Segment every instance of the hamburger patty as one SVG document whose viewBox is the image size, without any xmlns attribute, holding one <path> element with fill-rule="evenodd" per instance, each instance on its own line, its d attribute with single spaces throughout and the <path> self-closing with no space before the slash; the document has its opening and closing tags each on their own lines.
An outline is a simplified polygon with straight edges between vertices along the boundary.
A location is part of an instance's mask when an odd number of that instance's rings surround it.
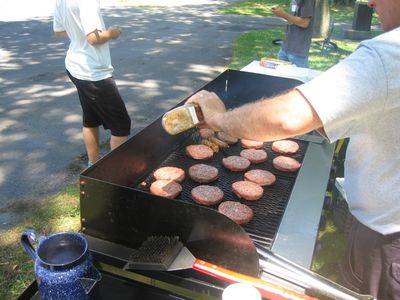
<svg viewBox="0 0 400 300">
<path fill-rule="evenodd" d="M 218 211 L 226 216 L 238 224 L 245 224 L 250 222 L 253 218 L 253 211 L 251 208 L 244 204 L 238 202 L 230 201 L 223 201 L 218 207 Z"/>
<path fill-rule="evenodd" d="M 200 145 L 190 145 L 186 147 L 186 154 L 194 159 L 200 160 L 211 159 L 213 155 L 214 152 L 213 151 L 210 147 L 202 144 L 198 144 Z"/>
<path fill-rule="evenodd" d="M 209 206 L 217 204 L 222 201 L 224 195 L 223 191 L 219 188 L 215 186 L 205 185 L 201 185 L 192 189 L 191 194 L 192 199 L 197 203 L 200 204 Z"/>
<path fill-rule="evenodd" d="M 217 134 L 217 138 L 229 144 L 234 144 L 238 142 L 238 139 L 227 134 L 228 133 L 222 132 L 218 132 Z"/>
<path fill-rule="evenodd" d="M 222 160 L 222 162 L 223 166 L 230 170 L 234 172 L 238 172 L 246 170 L 250 165 L 250 161 L 244 157 L 238 156 L 233 155 L 233 156 L 224 157 Z"/>
<path fill-rule="evenodd" d="M 249 148 L 256 149 L 261 149 L 263 147 L 264 143 L 265 142 L 251 140 L 245 139 L 241 139 L 241 144 L 243 148 L 251 149 Z"/>
<path fill-rule="evenodd" d="M 213 130 L 206 128 L 201 128 L 203 129 L 199 129 L 199 133 L 201 138 L 206 139 L 210 137 L 214 136 L 214 134 L 215 134 Z"/>
<path fill-rule="evenodd" d="M 245 172 L 244 176 L 245 180 L 253 182 L 261 186 L 268 186 L 274 184 L 276 180 L 276 176 L 270 172 L 265 170 L 255 169 Z"/>
<path fill-rule="evenodd" d="M 292 154 L 296 153 L 299 149 L 300 148 L 298 143 L 294 141 L 290 140 L 280 140 L 278 141 L 274 141 L 272 144 L 272 150 L 279 153 L 284 154 Z"/>
<path fill-rule="evenodd" d="M 217 179 L 219 173 L 218 169 L 212 166 L 204 164 L 196 164 L 192 166 L 191 166 L 188 171 L 190 178 L 195 181 L 201 183 L 208 183 L 213 181 Z"/>
<path fill-rule="evenodd" d="M 263 196 L 263 192 L 264 192 L 263 188 L 259 185 L 253 182 L 249 181 L 237 181 L 232 184 L 232 189 L 235 194 L 240 198 L 251 201 L 258 200 Z"/>
<path fill-rule="evenodd" d="M 252 163 L 261 163 L 266 161 L 268 157 L 266 151 L 262 149 L 245 149 L 240 152 L 240 156 L 245 158 L 249 160 Z"/>
<path fill-rule="evenodd" d="M 296 172 L 301 166 L 300 162 L 291 157 L 283 156 L 282 155 L 274 158 L 272 164 L 273 162 L 273 166 L 277 169 L 284 172 Z"/>
<path fill-rule="evenodd" d="M 177 182 L 181 182 L 184 180 L 185 176 L 185 172 L 184 170 L 180 168 L 167 166 L 168 167 L 162 167 L 156 170 L 153 174 L 156 180 L 173 180 Z"/>
<path fill-rule="evenodd" d="M 182 186 L 178 183 L 172 180 L 156 180 L 151 184 L 150 188 L 150 192 L 153 194 L 164 197 L 172 199 L 176 198 L 180 193 L 182 190 Z"/>
</svg>

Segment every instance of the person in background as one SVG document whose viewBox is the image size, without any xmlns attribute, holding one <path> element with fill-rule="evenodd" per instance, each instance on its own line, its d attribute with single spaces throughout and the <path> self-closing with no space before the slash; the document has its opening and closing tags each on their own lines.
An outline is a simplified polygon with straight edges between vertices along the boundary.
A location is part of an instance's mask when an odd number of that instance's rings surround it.
<svg viewBox="0 0 400 300">
<path fill-rule="evenodd" d="M 278 17 L 285 19 L 288 23 L 284 40 L 280 50 L 278 53 L 278 59 L 290 62 L 294 64 L 298 67 L 308 68 L 309 64 L 308 59 L 313 31 L 312 21 L 314 10 L 315 0 L 292 0 L 289 9 L 289 13 L 285 12 L 281 7 L 277 6 L 272 8 L 272 13 Z"/>
<path fill-rule="evenodd" d="M 65 62 L 65 66 L 69 77 L 77 89 L 83 113 L 83 137 L 89 161 L 88 167 L 100 159 L 99 128 L 102 124 L 105 129 L 109 129 L 111 133 L 110 145 L 111 151 L 127 140 L 130 133 L 131 121 L 123 100 L 120 95 L 116 84 L 112 76 L 114 70 L 111 61 L 109 46 L 109 41 L 116 39 L 121 35 L 121 29 L 114 27 L 106 28 L 100 10 L 99 0 L 56 0 L 53 24 L 53 29 L 56 36 L 70 38 L 70 43 Z"/>
<path fill-rule="evenodd" d="M 400 134 L 400 6 L 400 0 L 369 0 L 368 5 L 374 8 L 379 17 L 384 33 L 372 39 L 362 41 L 354 53 L 314 79 L 280 95 L 247 104 L 226 112 L 224 104 L 214 92 L 200 91 L 188 99 L 188 103 L 197 103 L 201 108 L 204 118 L 203 126 L 218 131 L 223 131 L 235 137 L 264 141 L 271 141 L 295 136 L 317 130 L 331 143 L 343 138 L 350 138 L 346 154 L 344 187 L 350 212 L 354 218 L 348 237 L 347 248 L 341 267 L 343 277 L 339 282 L 360 293 L 369 294 L 380 300 L 400 299 Z"/>
</svg>

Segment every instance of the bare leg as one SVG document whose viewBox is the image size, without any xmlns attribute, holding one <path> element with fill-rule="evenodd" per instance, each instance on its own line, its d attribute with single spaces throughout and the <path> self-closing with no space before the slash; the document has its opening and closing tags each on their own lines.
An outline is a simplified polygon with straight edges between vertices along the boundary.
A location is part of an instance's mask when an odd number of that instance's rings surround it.
<svg viewBox="0 0 400 300">
<path fill-rule="evenodd" d="M 111 135 L 110 142 L 110 146 L 111 150 L 113 150 L 119 146 L 123 143 L 128 140 L 128 136 L 119 137 Z"/>
<path fill-rule="evenodd" d="M 91 128 L 87 127 L 83 127 L 83 137 L 88 157 L 89 161 L 93 162 L 94 163 L 100 159 L 100 155 L 99 134 L 99 127 L 95 127 Z"/>
</svg>

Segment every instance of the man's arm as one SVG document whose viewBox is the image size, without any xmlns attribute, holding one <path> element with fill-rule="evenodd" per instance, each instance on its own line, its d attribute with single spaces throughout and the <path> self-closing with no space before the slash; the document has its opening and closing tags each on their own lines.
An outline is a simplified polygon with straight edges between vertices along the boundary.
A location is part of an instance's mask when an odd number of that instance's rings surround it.
<svg viewBox="0 0 400 300">
<path fill-rule="evenodd" d="M 322 127 L 322 123 L 314 109 L 307 100 L 296 88 L 286 93 L 267 99 L 263 99 L 253 103 L 247 104 L 233 110 L 225 112 L 220 100 L 216 94 L 202 91 L 192 96 L 188 101 L 189 102 L 200 104 L 206 125 L 216 131 L 223 131 L 235 137 L 264 141 L 269 141 L 291 137 L 309 132 Z"/>
<path fill-rule="evenodd" d="M 99 30 L 97 29 L 87 35 L 87 41 L 92 45 L 97 45 L 105 43 L 109 41 L 109 40 L 116 39 L 120 36 L 122 32 L 120 28 L 114 27 L 110 27 L 109 29 L 105 30 Z"/>
<path fill-rule="evenodd" d="M 307 28 L 309 25 L 311 21 L 311 17 L 304 17 L 294 16 L 284 11 L 281 7 L 277 6 L 272 8 L 272 12 L 277 16 L 282 18 L 286 20 L 290 23 L 303 28 Z"/>
</svg>

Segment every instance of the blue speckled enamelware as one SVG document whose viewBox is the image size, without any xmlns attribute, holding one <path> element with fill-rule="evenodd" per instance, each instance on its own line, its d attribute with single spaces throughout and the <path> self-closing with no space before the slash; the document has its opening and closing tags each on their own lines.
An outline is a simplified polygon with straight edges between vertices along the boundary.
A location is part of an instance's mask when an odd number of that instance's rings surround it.
<svg viewBox="0 0 400 300">
<path fill-rule="evenodd" d="M 81 234 L 70 232 L 57 233 L 46 237 L 38 235 L 34 230 L 29 229 L 24 231 L 21 237 L 21 242 L 27 253 L 31 256 L 35 263 L 35 274 L 37 281 L 39 292 L 42 300 L 51 299 L 89 299 L 89 294 L 96 282 L 101 279 L 101 275 L 93 265 L 87 242 Z M 33 246 L 32 242 L 37 244 L 36 251 Z"/>
</svg>

